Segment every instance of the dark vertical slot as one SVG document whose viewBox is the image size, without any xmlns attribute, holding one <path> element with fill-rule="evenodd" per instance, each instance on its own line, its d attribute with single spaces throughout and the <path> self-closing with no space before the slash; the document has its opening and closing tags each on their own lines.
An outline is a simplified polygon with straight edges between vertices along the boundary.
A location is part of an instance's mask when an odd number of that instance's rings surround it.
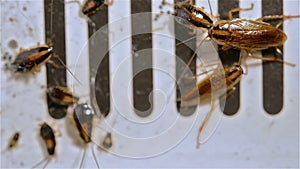
<svg viewBox="0 0 300 169">
<path fill-rule="evenodd" d="M 51 13 L 52 0 L 44 0 L 45 22 L 45 35 L 47 43 L 52 43 L 54 49 L 54 53 L 59 56 L 60 59 L 66 64 L 65 47 L 65 27 L 64 4 L 65 4 L 63 0 L 53 0 L 53 8 Z M 54 66 L 53 64 L 46 64 L 47 70 L 47 87 L 51 86 L 56 85 L 66 86 L 66 70 L 58 60 L 52 57 L 52 61 L 58 66 Z M 48 97 L 47 99 L 48 105 L 48 109 L 50 116 L 56 119 L 60 119 L 66 116 L 67 106 L 63 106 L 56 104 Z M 54 19 L 51 26 L 51 16 Z M 52 33 L 51 31 L 52 28 Z"/>
<path fill-rule="evenodd" d="M 224 107 L 223 113 L 227 115 L 233 115 L 237 113 L 239 109 L 240 105 L 240 85 L 238 84 L 237 83 L 235 92 L 231 95 L 226 98 L 226 102 L 225 105 L 221 105 L 221 107 Z M 219 56 L 222 62 L 224 67 L 231 66 L 234 62 L 238 62 L 239 60 L 240 51 L 239 50 L 231 49 L 225 51 L 221 49 L 222 47 L 223 46 L 219 46 Z M 238 8 L 239 6 L 239 0 L 232 0 L 228 1 L 220 0 L 218 2 L 218 11 L 220 15 L 220 19 L 223 20 L 227 20 L 228 18 L 228 11 L 229 11 L 234 8 Z M 234 12 L 233 17 L 234 18 L 238 18 L 239 14 Z"/>
<path fill-rule="evenodd" d="M 150 95 L 153 90 L 153 80 L 152 59 L 152 33 L 147 33 L 143 34 L 140 34 L 132 36 L 132 50 L 133 54 L 132 58 L 133 70 L 133 95 L 134 107 L 136 112 L 138 116 L 144 117 L 148 116 L 152 111 L 153 107 L 153 97 L 150 97 Z M 151 0 L 131 0 L 131 14 L 139 13 L 144 12 L 151 12 Z M 135 17 L 132 20 L 132 32 L 137 32 L 136 27 L 140 28 L 143 27 L 145 32 L 152 32 L 152 19 L 150 15 L 146 20 L 143 16 L 142 18 Z M 144 49 L 151 49 L 149 52 L 145 52 L 141 57 L 138 52 Z M 146 65 L 145 69 L 141 68 L 144 65 Z"/>
<path fill-rule="evenodd" d="M 280 112 L 283 106 L 283 65 L 282 63 L 274 62 L 263 62 L 263 103 L 265 111 L 270 114 L 276 114 Z M 281 0 L 262 0 L 262 16 L 273 15 L 282 15 L 283 13 L 283 1 Z M 283 59 L 283 55 L 280 54 L 276 52 L 275 48 L 270 48 L 266 50 L 263 50 L 262 53 L 263 57 L 275 57 L 281 59 Z M 280 20 L 278 21 L 270 21 L 269 23 L 275 26 L 280 22 Z M 283 52 L 283 48 L 282 46 L 278 48 Z M 283 29 L 282 25 L 279 29 Z"/>
<path fill-rule="evenodd" d="M 97 70 L 97 72 L 95 82 L 95 93 L 97 104 L 99 108 L 101 114 L 105 117 L 109 114 L 110 110 L 110 86 L 109 65 L 109 53 L 106 53 L 99 66 Z M 96 29 L 96 31 L 103 27 L 103 26 L 108 24 L 108 6 L 104 5 L 103 5 L 101 10 L 100 11 L 96 11 L 93 15 L 89 16 L 92 21 L 96 25 L 89 25 L 89 37 L 91 37 L 95 31 Z M 102 36 L 101 41 L 102 48 L 107 49 L 106 51 L 108 51 L 109 45 L 109 34 L 105 35 L 107 36 Z M 96 47 L 90 47 L 90 51 L 89 49 L 90 56 L 95 56 L 91 53 L 95 52 L 92 49 Z M 93 59 L 94 58 L 90 58 L 90 63 Z"/>
<path fill-rule="evenodd" d="M 175 35 L 175 39 L 176 39 L 175 43 L 176 49 L 175 48 L 176 57 L 178 57 L 176 60 L 176 76 L 177 82 L 181 83 L 176 85 L 183 86 L 186 89 L 191 89 L 196 86 L 196 82 L 197 81 L 183 78 L 182 79 L 181 81 L 182 74 L 185 70 L 184 71 L 185 67 L 183 67 L 181 62 L 183 62 L 187 65 L 191 58 L 193 56 L 195 52 L 193 49 L 197 49 L 196 38 L 192 39 L 190 38 L 194 37 L 191 35 L 192 29 L 189 29 L 184 25 L 175 21 L 174 23 Z M 197 106 L 182 107 L 180 103 L 181 102 L 177 102 L 177 109 L 180 114 L 184 116 L 188 116 L 194 113 L 196 109 Z M 189 67 L 193 74 L 196 74 L 196 56 L 192 61 Z M 180 36 L 182 40 L 186 39 L 191 39 L 188 41 L 189 45 L 188 47 L 186 44 L 176 45 L 182 41 L 178 40 L 178 36 Z M 184 95 L 178 86 L 177 86 L 176 93 L 176 98 L 180 98 L 184 96 Z M 185 16 L 184 15 L 184 11 L 180 9 L 177 11 L 177 17 Z M 183 0 L 175 0 L 174 3 L 182 1 Z"/>
</svg>

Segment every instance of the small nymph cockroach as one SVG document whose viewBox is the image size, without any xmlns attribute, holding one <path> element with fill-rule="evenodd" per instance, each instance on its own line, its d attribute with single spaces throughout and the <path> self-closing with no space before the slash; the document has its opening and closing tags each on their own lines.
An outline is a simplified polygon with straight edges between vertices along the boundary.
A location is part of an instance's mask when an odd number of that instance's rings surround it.
<svg viewBox="0 0 300 169">
<path fill-rule="evenodd" d="M 102 143 L 102 146 L 106 149 L 110 149 L 111 148 L 113 144 L 111 132 L 108 132 L 105 137 Z"/>
<path fill-rule="evenodd" d="M 80 97 L 75 96 L 69 89 L 69 88 L 61 86 L 55 85 L 57 86 L 52 86 L 47 89 L 47 93 L 51 100 L 55 103 L 59 105 L 68 106 L 72 105 L 78 102 L 79 98 Z"/>
<path fill-rule="evenodd" d="M 260 59 L 266 61 L 270 61 L 281 62 L 287 64 L 291 66 L 295 66 L 295 64 L 287 63 L 280 59 L 274 57 L 270 58 L 263 57 L 259 56 L 254 56 L 252 53 L 253 50 L 262 50 L 267 49 L 272 47 L 276 48 L 277 52 L 281 53 L 278 47 L 284 44 L 287 39 L 286 35 L 283 31 L 279 29 L 280 25 L 284 22 L 281 22 L 277 25 L 275 27 L 263 21 L 278 20 L 283 20 L 295 18 L 299 18 L 300 16 L 285 16 L 283 15 L 265 16 L 256 20 L 242 19 L 233 19 L 232 14 L 236 12 L 243 11 L 248 11 L 253 9 L 254 5 L 252 3 L 250 8 L 236 8 L 229 11 L 228 16 L 228 20 L 221 20 L 215 21 L 216 19 L 210 14 L 205 11 L 204 8 L 198 7 L 195 6 L 186 1 L 175 4 L 175 9 L 182 9 L 186 14 L 184 18 L 185 19 L 193 24 L 195 28 L 208 31 L 208 37 L 218 44 L 223 46 L 222 49 L 225 50 L 232 48 L 246 51 L 249 57 Z"/>
<path fill-rule="evenodd" d="M 176 100 L 184 107 L 185 106 L 191 106 L 199 104 L 206 103 L 210 101 L 212 101 L 212 106 L 210 110 L 207 114 L 204 120 L 199 129 L 197 139 L 197 147 L 199 147 L 200 143 L 200 137 L 203 130 L 207 124 L 211 116 L 214 109 L 214 101 L 218 99 L 220 97 L 226 97 L 232 94 L 235 90 L 235 86 L 239 83 L 241 79 L 243 74 L 243 70 L 241 66 L 237 64 L 235 64 L 232 66 L 224 69 L 224 71 L 219 70 L 219 68 L 213 70 L 211 74 L 207 77 L 203 79 L 193 88 L 182 97 Z M 225 81 L 225 85 L 223 84 L 222 79 L 226 80 Z M 226 90 L 223 90 L 225 86 Z"/>
<path fill-rule="evenodd" d="M 46 162 L 43 167 L 44 168 L 46 167 L 49 162 L 55 154 L 56 142 L 55 135 L 53 130 L 48 124 L 44 122 L 41 126 L 40 131 L 40 135 L 45 144 L 47 148 L 47 150 L 48 156 L 44 159 L 42 160 L 32 167 L 32 168 L 36 168 L 38 166 L 43 162 L 46 161 Z"/>
<path fill-rule="evenodd" d="M 83 14 L 89 16 L 94 14 L 98 11 L 102 9 L 101 8 L 105 5 L 109 6 L 113 4 L 114 0 L 109 1 L 111 2 L 107 2 L 104 0 L 86 0 L 82 5 L 81 10 Z"/>
<path fill-rule="evenodd" d="M 13 148 L 17 146 L 20 138 L 20 132 L 15 132 L 9 140 L 7 150 L 8 148 L 8 150 Z"/>
<path fill-rule="evenodd" d="M 109 131 L 103 130 L 106 131 L 106 135 L 105 135 L 104 139 L 101 139 L 101 143 L 102 144 L 98 145 L 98 149 L 102 151 L 102 150 L 107 151 L 113 147 L 113 138 L 112 131 Z M 113 130 L 115 123 L 116 125 L 117 120 L 117 116 L 118 117 L 117 115 L 112 123 L 111 127 Z"/>
<path fill-rule="evenodd" d="M 50 60 L 54 54 L 54 48 L 52 44 L 52 37 L 47 41 L 47 44 L 42 45 L 38 43 L 38 45 L 25 49 L 21 48 L 19 52 L 16 56 L 15 59 L 11 65 L 15 70 L 15 71 L 19 73 L 34 72 L 38 72 L 41 66 L 48 62 L 50 62 Z M 50 34 L 52 35 L 52 27 L 53 17 L 51 13 L 51 15 Z M 51 2 L 51 12 L 53 8 L 53 0 Z M 59 57 L 57 57 L 62 63 L 65 67 L 65 64 L 61 61 Z"/>
<path fill-rule="evenodd" d="M 94 14 L 98 11 L 102 9 L 104 5 L 109 6 L 113 5 L 114 1 L 115 0 L 109 0 L 111 1 L 105 0 L 85 0 L 81 5 L 79 0 L 71 0 L 66 2 L 69 3 L 75 2 L 79 4 L 81 9 L 81 11 L 84 15 L 89 16 L 93 15 Z"/>
<path fill-rule="evenodd" d="M 89 144 L 92 146 L 91 142 L 93 125 L 94 112 L 91 106 L 85 103 L 83 104 L 79 104 L 75 107 L 73 115 L 73 119 L 75 123 L 76 128 L 82 140 L 86 145 L 86 146 Z M 96 164 L 99 169 L 99 165 L 95 155 L 93 147 L 91 147 L 93 156 Z M 85 158 L 86 151 L 86 148 L 87 147 L 85 147 L 83 156 L 80 165 L 80 167 L 81 169 Z"/>
<path fill-rule="evenodd" d="M 107 132 L 103 140 L 100 141 L 102 141 L 101 145 L 98 146 L 98 149 L 101 151 L 106 151 L 110 149 L 113 145 L 112 134 L 111 132 Z"/>
<path fill-rule="evenodd" d="M 16 131 L 18 132 L 16 132 L 9 138 L 7 148 L 4 150 L 0 152 L 3 153 L 12 149 L 18 146 L 20 137 L 20 132 Z"/>
</svg>

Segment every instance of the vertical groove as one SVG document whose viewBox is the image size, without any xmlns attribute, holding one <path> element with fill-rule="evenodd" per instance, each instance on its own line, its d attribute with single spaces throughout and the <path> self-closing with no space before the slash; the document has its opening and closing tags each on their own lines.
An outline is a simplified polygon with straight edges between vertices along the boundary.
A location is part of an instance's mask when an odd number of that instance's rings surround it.
<svg viewBox="0 0 300 169">
<path fill-rule="evenodd" d="M 237 113 L 239 109 L 240 105 L 240 85 L 238 84 L 236 85 L 236 89 L 235 91 L 231 96 L 227 97 L 225 105 L 221 105 L 221 107 L 225 106 L 223 112 L 224 114 L 229 115 L 233 115 Z M 234 62 L 238 62 L 239 60 L 240 51 L 238 50 L 230 49 L 226 51 L 224 51 L 220 48 L 223 46 L 219 46 L 219 56 L 222 62 L 224 67 L 229 66 L 231 66 Z M 224 20 L 228 19 L 228 13 L 231 9 L 239 7 L 239 0 L 232 0 L 228 1 L 220 0 L 218 2 L 218 11 L 220 15 L 220 19 Z M 238 19 L 239 15 L 238 13 L 234 13 L 233 17 Z"/>
<path fill-rule="evenodd" d="M 95 91 L 96 101 L 99 108 L 101 114 L 105 117 L 109 114 L 110 110 L 110 86 L 109 65 L 109 53 L 106 53 L 99 66 L 97 69 L 97 72 L 95 82 Z M 101 10 L 95 12 L 93 15 L 89 16 L 92 21 L 95 25 L 90 25 L 89 23 L 89 37 L 91 37 L 95 31 L 96 29 L 96 31 L 100 29 L 104 26 L 108 24 L 108 6 L 104 5 L 103 5 L 101 9 Z M 105 51 L 108 51 L 109 45 L 109 34 L 106 35 L 108 36 L 103 36 L 102 40 L 101 38 L 101 43 L 102 47 L 100 48 L 108 49 Z M 90 57 L 95 56 L 91 53 L 93 53 L 92 49 L 96 47 L 90 47 L 89 53 Z M 90 58 L 90 62 L 93 61 L 93 58 Z"/>
<path fill-rule="evenodd" d="M 133 57 L 132 55 L 133 75 L 134 75 L 133 80 L 133 99 L 135 111 L 139 116 L 144 117 L 148 116 L 152 112 L 153 106 L 153 97 L 150 97 L 150 95 L 153 90 L 153 82 L 152 59 L 152 33 L 146 33 L 144 34 L 140 34 L 132 36 L 132 49 Z M 139 13 L 144 12 L 151 12 L 151 0 L 131 0 L 131 14 Z M 149 18 L 143 20 L 139 20 L 136 16 L 132 21 L 131 25 L 132 29 L 132 32 L 136 32 L 135 29 L 137 27 L 141 28 L 141 25 L 145 30 L 146 28 L 145 32 L 152 32 L 152 19 L 149 14 Z M 151 49 L 142 55 L 144 56 L 139 56 L 138 52 L 144 49 Z M 146 65 L 145 69 L 140 70 L 139 67 L 143 67 L 143 65 Z"/>
<path fill-rule="evenodd" d="M 174 23 L 175 35 L 175 42 L 176 50 L 175 48 L 176 57 L 179 57 L 176 60 L 176 77 L 177 81 L 181 78 L 182 74 L 184 71 L 185 67 L 182 67 L 182 64 L 180 64 L 179 59 L 186 64 L 188 63 L 190 59 L 194 54 L 195 51 L 185 44 L 177 45 L 176 44 L 180 43 L 180 42 L 176 36 L 180 36 L 182 40 L 183 39 L 190 39 L 194 36 L 190 34 L 194 30 L 190 30 L 190 32 L 187 32 L 187 27 L 175 21 Z M 188 108 L 184 107 L 181 107 L 181 105 L 178 101 L 177 105 L 177 109 L 180 114 L 185 116 L 189 116 L 195 112 L 197 106 L 189 106 Z M 191 89 L 196 85 L 196 81 L 194 80 L 182 80 L 178 85 L 183 86 L 187 89 Z M 189 66 L 189 69 L 193 72 L 191 73 L 196 74 L 196 57 L 195 57 Z M 189 45 L 194 46 L 191 48 L 196 49 L 196 38 L 193 39 L 189 41 L 188 40 Z M 180 96 L 185 94 L 180 94 L 184 91 L 180 91 L 180 89 L 177 85 L 176 94 L 176 98 L 180 98 L 182 97 Z M 183 0 L 174 0 L 174 3 L 182 1 Z M 183 12 L 179 10 L 177 12 L 180 17 L 180 12 Z M 195 4 L 194 1 L 193 4 Z"/>
<path fill-rule="evenodd" d="M 283 106 L 283 65 L 282 63 L 274 62 L 263 62 L 263 103 L 265 111 L 270 114 L 276 114 L 280 112 Z M 271 15 L 282 15 L 283 13 L 283 1 L 281 0 L 262 0 L 262 16 Z M 275 57 L 281 59 L 283 59 L 283 55 L 280 54 L 276 52 L 275 48 L 270 48 L 266 50 L 263 50 L 262 53 L 263 57 Z M 272 22 L 267 22 L 274 26 L 278 24 L 280 21 L 270 21 Z M 283 53 L 283 48 L 281 45 L 280 49 Z M 283 29 L 283 27 L 279 28 Z"/>
<path fill-rule="evenodd" d="M 47 43 L 51 42 L 54 48 L 54 52 L 64 63 L 66 62 L 65 49 L 65 28 L 64 7 L 64 0 L 53 0 L 53 13 L 51 13 L 51 6 L 52 0 L 44 0 L 45 21 L 45 35 Z M 51 86 L 56 85 L 66 86 L 66 70 L 58 60 L 53 56 L 51 60 L 60 68 L 58 68 L 51 64 L 46 64 L 47 70 L 47 87 Z M 61 106 L 56 104 L 52 102 L 48 96 L 47 100 L 48 104 L 48 111 L 51 117 L 56 119 L 60 119 L 66 116 L 67 106 Z M 53 15 L 53 23 L 54 24 L 50 25 L 51 15 Z M 52 28 L 52 36 L 51 33 L 51 26 Z"/>
</svg>

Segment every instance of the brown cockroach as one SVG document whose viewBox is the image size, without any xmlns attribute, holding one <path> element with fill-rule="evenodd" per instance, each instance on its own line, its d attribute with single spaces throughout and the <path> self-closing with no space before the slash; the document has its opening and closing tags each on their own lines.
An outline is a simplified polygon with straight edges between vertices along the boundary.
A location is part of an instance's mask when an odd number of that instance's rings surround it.
<svg viewBox="0 0 300 169">
<path fill-rule="evenodd" d="M 80 84 L 80 82 L 75 76 L 72 72 L 54 51 L 54 47 L 52 43 L 52 38 L 51 36 L 50 40 L 47 40 L 47 44 L 38 44 L 35 46 L 25 49 L 21 48 L 19 53 L 16 55 L 15 59 L 11 64 L 12 68 L 15 69 L 15 72 L 20 73 L 35 72 L 39 72 L 41 66 L 45 64 L 46 63 L 50 63 L 57 67 L 60 67 L 50 60 L 54 57 L 55 57 Z M 51 7 L 50 28 L 50 35 L 53 36 L 52 26 L 53 24 L 53 0 L 51 2 Z"/>
<path fill-rule="evenodd" d="M 16 58 L 12 64 L 16 69 L 16 72 L 23 73 L 32 71 L 34 72 L 38 72 L 40 68 L 40 66 L 45 64 L 45 63 L 49 61 L 53 53 L 53 47 L 46 45 L 38 45 L 38 46 L 27 49 L 21 49 L 19 54 L 16 57 Z"/>
<path fill-rule="evenodd" d="M 266 61 L 272 61 L 284 63 L 291 66 L 295 67 L 295 64 L 289 63 L 282 60 L 274 57 L 270 58 L 258 56 L 254 56 L 252 53 L 253 50 L 262 50 L 274 47 L 278 53 L 282 53 L 278 47 L 284 44 L 287 39 L 286 35 L 283 31 L 279 29 L 283 22 L 281 22 L 277 25 L 275 27 L 263 21 L 277 20 L 281 19 L 283 20 L 295 18 L 300 18 L 300 16 L 296 16 L 274 15 L 261 17 L 256 20 L 242 19 L 237 18 L 233 20 L 232 14 L 236 12 L 253 10 L 255 4 L 251 4 L 251 8 L 237 8 L 233 9 L 228 12 L 228 20 L 223 20 L 213 21 L 217 20 L 210 14 L 203 9 L 205 8 L 197 7 L 189 3 L 189 0 L 180 2 L 174 5 L 176 9 L 182 9 L 188 16 L 184 18 L 191 23 L 197 28 L 203 30 L 207 30 L 208 34 L 207 38 L 208 37 L 218 44 L 222 45 L 222 49 L 225 50 L 232 48 L 246 51 L 249 57 L 260 59 Z M 161 4 L 168 4 L 164 0 Z M 208 2 L 210 6 L 210 1 L 208 1 Z"/>
<path fill-rule="evenodd" d="M 55 154 L 56 142 L 55 135 L 53 130 L 45 121 L 41 126 L 40 131 L 40 135 L 44 142 L 47 148 L 47 150 L 48 156 L 44 159 L 42 160 L 32 167 L 33 168 L 35 168 L 45 161 L 47 161 L 46 162 L 43 167 L 44 168 L 45 168 Z"/>
<path fill-rule="evenodd" d="M 59 105 L 68 106 L 72 105 L 78 102 L 79 101 L 79 97 L 75 96 L 69 89 L 69 88 L 61 86 L 55 85 L 56 86 L 52 86 L 47 89 L 47 93 L 51 100 L 55 103 Z"/>
<path fill-rule="evenodd" d="M 106 151 L 106 152 L 113 147 L 113 138 L 112 131 L 108 131 L 104 129 L 102 130 L 105 131 L 106 131 L 106 135 L 105 135 L 104 139 L 101 139 L 101 143 L 102 144 L 98 145 L 98 149 L 101 151 Z M 117 115 L 112 123 L 111 127 L 113 130 L 115 123 L 116 125 L 117 120 L 117 116 L 118 117 Z"/>
<path fill-rule="evenodd" d="M 207 114 L 205 118 L 198 131 L 197 142 L 197 147 L 201 146 L 200 145 L 200 137 L 210 118 L 215 107 L 214 102 L 220 97 L 224 99 L 229 96 L 235 91 L 235 87 L 240 81 L 244 72 L 242 68 L 239 64 L 234 64 L 233 66 L 226 68 L 222 71 L 218 68 L 212 71 L 212 73 L 207 77 L 201 80 L 195 87 L 190 90 L 181 98 L 176 100 L 183 106 L 189 106 L 196 105 L 200 103 L 207 103 L 208 101 L 212 101 L 212 105 L 210 110 Z M 222 80 L 225 80 L 225 85 L 224 85 Z M 223 89 L 226 88 L 226 90 Z"/>
<path fill-rule="evenodd" d="M 89 16 L 94 14 L 98 11 L 102 9 L 101 8 L 105 5 L 110 6 L 114 3 L 114 0 L 109 1 L 111 2 L 107 2 L 104 0 L 87 0 L 82 4 L 81 11 L 84 15 L 85 15 Z"/>
<path fill-rule="evenodd" d="M 88 144 L 93 145 L 91 144 L 90 144 L 92 140 L 91 141 L 93 125 L 94 112 L 91 106 L 85 103 L 83 104 L 77 104 L 74 110 L 73 117 L 74 122 L 80 136 L 82 140 L 86 145 L 87 146 Z M 97 160 L 95 155 L 93 147 L 91 147 L 93 157 L 97 166 L 97 168 L 100 168 Z M 80 164 L 80 168 L 82 168 L 86 153 L 86 147 L 85 147 L 83 156 Z"/>
<path fill-rule="evenodd" d="M 7 150 L 11 149 L 17 146 L 20 138 L 20 132 L 16 131 L 18 132 L 15 132 L 9 140 Z"/>
<path fill-rule="evenodd" d="M 57 65 L 51 61 L 51 59 L 54 55 L 60 62 L 76 80 L 80 83 L 81 83 L 72 72 L 59 57 L 55 55 L 54 50 L 53 52 L 54 48 L 52 45 L 40 45 L 38 44 L 37 46 L 31 47 L 27 49 L 20 49 L 20 51 L 17 55 L 15 59 L 11 64 L 13 66 L 11 67 L 15 69 L 15 72 L 20 73 L 35 72 L 39 72 L 41 66 L 45 64 L 46 63 L 50 63 L 58 67 L 58 65 Z"/>
<path fill-rule="evenodd" d="M 115 0 L 110 0 L 109 2 L 106 0 L 85 0 L 81 5 L 79 0 L 71 0 L 69 1 L 66 2 L 69 3 L 75 2 L 78 3 L 81 9 L 81 12 L 85 15 L 89 17 L 90 16 L 94 14 L 98 11 L 100 11 L 103 7 L 104 5 L 109 6 L 113 5 L 114 1 Z M 93 21 L 88 20 L 91 22 Z"/>
</svg>

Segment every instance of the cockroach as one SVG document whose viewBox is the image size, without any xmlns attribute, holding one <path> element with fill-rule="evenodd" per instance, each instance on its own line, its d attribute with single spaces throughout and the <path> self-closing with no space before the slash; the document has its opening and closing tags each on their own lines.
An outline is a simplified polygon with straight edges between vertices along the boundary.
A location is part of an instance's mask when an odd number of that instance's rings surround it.
<svg viewBox="0 0 300 169">
<path fill-rule="evenodd" d="M 38 72 L 40 67 L 41 66 L 48 62 L 51 57 L 53 53 L 53 47 L 46 45 L 38 45 L 38 46 L 27 49 L 21 49 L 19 54 L 16 57 L 16 58 L 12 64 L 16 69 L 16 72 L 23 73 L 32 71 L 34 72 Z"/>
<path fill-rule="evenodd" d="M 47 93 L 51 100 L 55 103 L 59 105 L 68 106 L 72 105 L 78 102 L 79 101 L 79 97 L 76 96 L 66 87 L 55 85 L 56 86 L 52 86 L 47 89 Z"/>
<path fill-rule="evenodd" d="M 17 146 L 20 138 L 20 132 L 16 131 L 18 132 L 15 132 L 9 140 L 7 150 L 8 148 L 8 150 L 13 148 Z"/>
<path fill-rule="evenodd" d="M 107 151 L 108 150 L 111 148 L 112 148 L 113 144 L 113 140 L 112 131 L 106 131 L 106 134 L 103 140 L 101 140 L 102 142 L 99 146 L 98 144 L 98 149 L 101 150 Z M 113 130 L 115 123 L 116 125 L 117 120 L 117 116 L 118 117 L 117 115 L 112 123 L 111 127 Z M 105 131 L 104 128 L 103 130 Z"/>
<path fill-rule="evenodd" d="M 111 132 L 107 132 L 103 140 L 100 141 L 102 141 L 101 145 L 98 145 L 98 150 L 102 151 L 106 151 L 110 149 L 113 145 L 112 134 Z"/>
<path fill-rule="evenodd" d="M 82 4 L 81 11 L 83 14 L 89 16 L 94 14 L 98 11 L 102 9 L 101 8 L 105 5 L 110 6 L 114 3 L 114 0 L 112 0 L 109 2 L 108 2 L 104 0 L 84 0 L 86 1 Z"/>
<path fill-rule="evenodd" d="M 18 132 L 16 132 L 9 138 L 7 148 L 5 150 L 1 151 L 1 153 L 5 153 L 5 152 L 10 150 L 18 146 L 19 141 L 20 137 L 20 132 L 16 131 Z"/>
<path fill-rule="evenodd" d="M 44 122 L 41 126 L 40 131 L 40 135 L 44 142 L 47 148 L 47 150 L 48 156 L 44 159 L 42 160 L 32 167 L 33 168 L 35 168 L 45 161 L 47 161 L 46 162 L 43 167 L 44 168 L 46 167 L 49 162 L 55 154 L 56 142 L 55 135 L 53 130 L 48 124 Z"/>
<path fill-rule="evenodd" d="M 75 123 L 76 128 L 82 140 L 86 145 L 82 159 L 80 164 L 80 168 L 82 168 L 82 167 L 85 157 L 87 145 L 92 145 L 91 142 L 92 133 L 93 125 L 94 112 L 91 106 L 85 103 L 83 104 L 77 104 L 74 110 L 73 117 L 73 119 Z M 93 156 L 96 164 L 98 168 L 100 168 L 97 160 L 95 155 L 93 147 L 91 147 Z"/>
<path fill-rule="evenodd" d="M 15 59 L 11 64 L 12 68 L 14 68 L 17 73 L 35 72 L 39 72 L 41 66 L 45 64 L 46 63 L 50 63 L 57 67 L 59 66 L 50 60 L 54 57 L 68 70 L 68 72 L 77 80 L 80 84 L 80 82 L 75 76 L 72 72 L 54 51 L 54 47 L 52 43 L 52 36 L 47 42 L 47 44 L 39 44 L 36 46 L 31 47 L 26 49 L 21 48 L 19 53 L 17 54 Z M 51 7 L 50 28 L 50 35 L 53 36 L 52 26 L 53 24 L 53 0 L 51 2 Z"/>
<path fill-rule="evenodd" d="M 177 9 L 181 9 L 188 15 L 184 18 L 195 26 L 195 28 L 208 31 L 208 37 L 218 44 L 222 45 L 222 49 L 225 50 L 232 48 L 246 51 L 249 57 L 260 59 L 266 61 L 272 61 L 284 63 L 291 66 L 295 67 L 295 64 L 289 63 L 275 57 L 269 58 L 258 56 L 254 56 L 252 53 L 253 50 L 262 50 L 274 47 L 278 53 L 282 53 L 281 52 L 278 47 L 284 44 L 287 39 L 286 35 L 283 31 L 279 29 L 283 22 L 281 22 L 277 25 L 275 27 L 263 21 L 277 20 L 281 19 L 283 20 L 295 18 L 300 18 L 300 16 L 296 16 L 274 15 L 261 17 L 256 20 L 240 19 L 239 18 L 233 19 L 232 14 L 236 12 L 253 10 L 255 4 L 251 4 L 251 8 L 237 8 L 233 9 L 228 12 L 228 20 L 221 20 L 215 21 L 216 19 L 210 14 L 205 11 L 204 8 L 194 6 L 187 1 L 179 2 L 173 6 Z M 162 4 L 169 4 L 163 1 Z M 210 6 L 210 1 L 208 1 L 208 2 Z"/>
<path fill-rule="evenodd" d="M 102 146 L 106 149 L 110 149 L 112 146 L 113 145 L 112 136 L 110 132 L 108 132 L 105 137 L 102 143 Z"/>
<path fill-rule="evenodd" d="M 71 1 L 67 1 L 67 3 L 71 3 L 74 2 L 78 3 L 81 9 L 81 12 L 85 15 L 89 17 L 90 16 L 94 14 L 98 11 L 100 11 L 103 7 L 104 5 L 109 6 L 113 5 L 114 1 L 115 0 L 110 0 L 108 3 L 108 0 L 85 0 L 81 5 L 79 0 L 69 0 Z M 88 20 L 91 22 L 93 21 Z"/>
<path fill-rule="evenodd" d="M 196 105 L 200 103 L 207 103 L 208 101 L 212 101 L 212 106 L 210 110 L 207 114 L 205 118 L 198 131 L 197 142 L 197 147 L 199 147 L 200 143 L 200 137 L 211 116 L 214 109 L 214 101 L 218 99 L 220 97 L 222 98 L 230 96 L 235 91 L 235 87 L 240 81 L 244 72 L 242 68 L 239 64 L 234 64 L 233 66 L 226 68 L 222 71 L 218 68 L 212 71 L 212 73 L 207 77 L 203 79 L 193 88 L 186 93 L 182 98 L 176 100 L 184 107 L 185 106 L 189 106 Z M 223 83 L 223 78 L 225 81 L 225 86 Z M 226 90 L 223 89 L 226 87 Z"/>
</svg>

